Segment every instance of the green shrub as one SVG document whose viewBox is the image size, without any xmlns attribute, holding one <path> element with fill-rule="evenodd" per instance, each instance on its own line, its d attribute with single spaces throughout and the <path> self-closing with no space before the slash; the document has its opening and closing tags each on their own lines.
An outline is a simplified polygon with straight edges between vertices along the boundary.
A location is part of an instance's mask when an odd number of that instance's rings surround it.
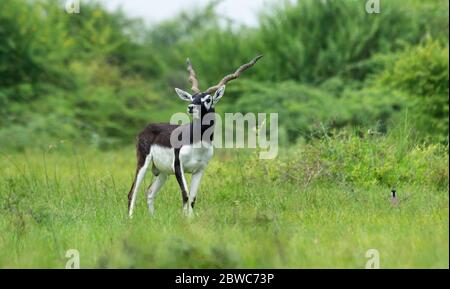
<svg viewBox="0 0 450 289">
<path fill-rule="evenodd" d="M 308 144 L 300 144 L 290 149 L 287 156 L 281 163 L 278 177 L 280 181 L 290 181 L 302 186 L 320 182 L 338 183 L 347 187 L 361 187 L 366 188 L 378 185 L 385 186 L 388 191 L 391 187 L 406 186 L 416 184 L 432 186 L 439 190 L 445 190 L 448 186 L 449 171 L 448 166 L 448 146 L 440 145 L 418 145 L 406 135 L 401 135 L 397 131 L 386 136 L 373 131 L 359 135 L 349 132 L 341 131 L 333 137 L 316 140 Z"/>
<path fill-rule="evenodd" d="M 227 91 L 227 98 L 238 100 L 234 103 L 226 105 L 222 110 L 231 112 L 236 108 L 241 112 L 272 112 L 279 113 L 279 124 L 287 136 L 287 141 L 292 142 L 298 138 L 309 139 L 316 136 L 323 136 L 323 132 L 330 129 L 340 128 L 348 126 L 363 127 L 377 126 L 384 131 L 389 120 L 395 113 L 401 109 L 404 97 L 401 93 L 383 90 L 378 88 L 368 88 L 360 90 L 344 89 L 338 94 L 306 85 L 300 85 L 293 82 L 284 82 L 271 84 L 242 80 Z M 236 95 L 242 95 L 239 99 Z"/>
<path fill-rule="evenodd" d="M 161 121 L 170 113 L 171 102 L 155 93 L 151 85 L 138 78 L 123 77 L 118 68 L 111 66 L 104 62 L 93 62 L 89 67 L 82 63 L 72 63 L 70 69 L 71 73 L 77 81 L 77 88 L 74 93 L 69 96 L 73 109 L 75 125 L 80 129 L 80 136 L 97 146 L 104 147 L 116 146 L 120 144 L 129 144 L 133 142 L 136 135 L 147 123 Z"/>
<path fill-rule="evenodd" d="M 350 78 L 361 80 L 373 69 L 371 58 L 378 54 L 402 50 L 406 44 L 417 44 L 428 34 L 445 41 L 448 37 L 448 2 L 440 0 L 425 4 L 421 1 L 409 1 L 408 6 L 404 1 L 392 0 L 382 4 L 383 13 L 376 15 L 366 14 L 364 1 L 335 0 L 331 1 L 302 0 L 302 1 L 275 3 L 261 11 L 259 18 L 260 27 L 254 28 L 240 27 L 228 22 L 219 26 L 220 15 L 215 14 L 213 4 L 203 12 L 195 12 L 190 15 L 183 14 L 151 30 L 149 48 L 157 47 L 156 52 L 168 66 L 169 81 L 175 79 L 181 84 L 185 83 L 184 74 L 184 59 L 190 56 L 199 74 L 202 87 L 214 84 L 227 72 L 231 72 L 239 65 L 259 53 L 265 54 L 265 58 L 247 74 L 262 81 L 276 81 L 295 80 L 303 83 L 318 84 L 336 75 L 344 73 Z M 167 46 L 173 48 L 168 51 Z"/>
<path fill-rule="evenodd" d="M 403 52 L 399 53 L 395 62 L 381 73 L 375 81 L 377 85 L 388 87 L 406 92 L 409 95 L 408 102 L 418 127 L 424 133 L 432 137 L 436 134 L 438 139 L 444 139 L 448 138 L 449 96 L 449 52 L 448 45 L 444 46 L 437 41 L 427 40 L 423 45 L 412 47 Z"/>
<path fill-rule="evenodd" d="M 409 5 L 402 1 L 385 1 L 382 5 L 382 13 L 375 15 L 367 14 L 364 7 L 366 1 L 353 1 L 341 0 L 329 1 L 301 0 L 293 4 L 277 5 L 268 10 L 261 18 L 261 29 L 257 31 L 260 50 L 267 54 L 264 64 L 266 70 L 260 70 L 264 75 L 258 74 L 261 79 L 279 80 L 292 79 L 303 82 L 314 83 L 319 83 L 347 69 L 347 67 L 369 59 L 377 53 L 386 53 L 400 49 L 407 43 L 418 43 L 426 33 L 448 38 L 448 32 L 440 31 L 449 21 L 444 12 L 448 11 L 448 1 L 435 1 L 431 6 L 415 1 Z M 431 16 L 430 10 L 434 12 L 437 18 Z M 354 73 L 353 78 L 359 77 Z"/>
<path fill-rule="evenodd" d="M 68 73 L 72 76 L 73 88 L 69 91 L 52 87 L 46 88 L 47 96 L 43 99 L 37 100 L 29 103 L 25 110 L 22 104 L 15 103 L 9 107 L 8 120 L 9 124 L 0 131 L 0 146 L 1 150 L 16 149 L 23 149 L 31 145 L 45 147 L 66 140 L 81 144 L 90 144 L 96 147 L 105 148 L 110 148 L 125 144 L 132 144 L 139 130 L 143 129 L 148 122 L 154 122 L 167 121 L 167 116 L 176 111 L 177 107 L 173 103 L 176 98 L 162 98 L 159 94 L 155 93 L 152 86 L 137 77 L 124 77 L 118 68 L 110 65 L 103 61 L 97 61 L 89 63 L 75 61 L 68 65 Z"/>
</svg>

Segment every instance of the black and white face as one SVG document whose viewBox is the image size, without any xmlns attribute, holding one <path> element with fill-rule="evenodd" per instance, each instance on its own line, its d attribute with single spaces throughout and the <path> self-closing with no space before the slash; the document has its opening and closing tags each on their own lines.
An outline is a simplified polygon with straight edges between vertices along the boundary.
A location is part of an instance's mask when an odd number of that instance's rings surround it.
<svg viewBox="0 0 450 289">
<path fill-rule="evenodd" d="M 189 94 L 189 93 L 184 91 L 177 88 L 175 89 L 178 95 L 181 99 L 190 102 L 187 109 L 188 113 L 192 114 L 194 119 L 199 119 L 203 116 L 210 112 L 214 112 L 215 106 L 218 102 L 223 96 L 225 91 L 225 86 L 221 86 L 213 95 L 206 93 L 198 93 L 194 95 Z"/>
</svg>

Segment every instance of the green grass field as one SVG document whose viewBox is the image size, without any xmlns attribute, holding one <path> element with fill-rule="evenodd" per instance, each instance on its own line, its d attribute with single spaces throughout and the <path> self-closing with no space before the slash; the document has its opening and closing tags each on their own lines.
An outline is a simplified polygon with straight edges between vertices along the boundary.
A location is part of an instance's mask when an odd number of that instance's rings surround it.
<svg viewBox="0 0 450 289">
<path fill-rule="evenodd" d="M 269 161 L 258 161 L 256 153 L 236 150 L 218 151 L 207 170 L 200 189 L 194 218 L 186 220 L 181 211 L 181 195 L 174 177 L 169 180 L 155 201 L 156 214 L 152 217 L 147 212 L 144 189 L 139 194 L 134 219 L 127 219 L 127 194 L 133 175 L 135 160 L 133 148 L 116 151 L 102 152 L 91 149 L 75 150 L 64 144 L 46 151 L 5 154 L 0 154 L 0 198 L 1 204 L 0 233 L 0 267 L 39 267 L 64 268 L 67 261 L 66 250 L 77 249 L 80 253 L 80 267 L 85 268 L 212 268 L 364 268 L 368 258 L 364 257 L 368 249 L 379 250 L 381 268 L 449 267 L 448 149 L 410 147 L 400 157 L 394 153 L 400 150 L 386 141 L 349 139 L 326 144 L 307 145 L 283 150 L 278 159 Z M 401 172 L 392 177 L 402 181 L 396 184 L 401 202 L 396 208 L 390 204 L 390 187 L 383 184 L 383 179 L 390 179 L 382 167 L 379 179 L 372 182 L 370 163 L 376 168 L 390 165 L 395 160 Z M 335 160 L 327 163 L 328 149 Z M 381 158 L 379 152 L 394 156 Z M 146 187 L 152 178 L 147 174 Z"/>
</svg>

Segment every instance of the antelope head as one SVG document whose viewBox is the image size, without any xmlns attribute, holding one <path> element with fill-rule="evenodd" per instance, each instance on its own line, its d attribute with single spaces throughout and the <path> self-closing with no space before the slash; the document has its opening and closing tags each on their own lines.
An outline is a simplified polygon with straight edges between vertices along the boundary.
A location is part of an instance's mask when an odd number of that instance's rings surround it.
<svg viewBox="0 0 450 289">
<path fill-rule="evenodd" d="M 181 89 L 175 88 L 176 92 L 181 99 L 189 102 L 187 109 L 188 112 L 193 115 L 193 119 L 198 119 L 210 112 L 214 112 L 215 106 L 223 96 L 225 91 L 225 86 L 228 82 L 240 77 L 241 73 L 253 66 L 257 61 L 263 57 L 263 55 L 258 55 L 249 62 L 239 67 L 234 73 L 227 75 L 217 84 L 202 92 L 199 87 L 199 82 L 196 74 L 188 57 L 187 60 L 187 69 L 189 73 L 189 81 L 192 85 L 191 89 L 193 93 L 193 95 Z"/>
</svg>

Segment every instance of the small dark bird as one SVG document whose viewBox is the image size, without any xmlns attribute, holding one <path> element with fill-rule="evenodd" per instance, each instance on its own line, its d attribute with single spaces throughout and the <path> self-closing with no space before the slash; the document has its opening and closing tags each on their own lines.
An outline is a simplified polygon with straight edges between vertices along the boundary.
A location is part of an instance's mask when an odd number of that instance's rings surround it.
<svg viewBox="0 0 450 289">
<path fill-rule="evenodd" d="M 391 190 L 391 203 L 393 207 L 394 205 L 394 207 L 398 205 L 398 199 L 396 194 L 396 190 L 395 188 Z"/>
</svg>

